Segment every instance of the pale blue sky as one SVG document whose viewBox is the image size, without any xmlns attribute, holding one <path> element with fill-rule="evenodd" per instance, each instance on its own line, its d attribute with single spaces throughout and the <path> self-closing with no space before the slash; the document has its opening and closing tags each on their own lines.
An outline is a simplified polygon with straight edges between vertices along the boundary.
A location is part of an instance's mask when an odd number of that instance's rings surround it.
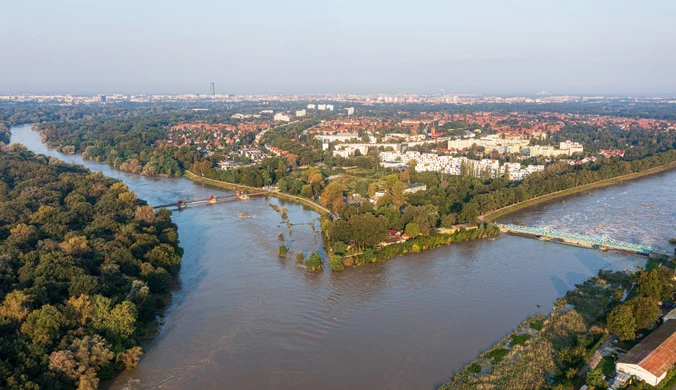
<svg viewBox="0 0 676 390">
<path fill-rule="evenodd" d="M 555 94 L 676 94 L 676 1 L 670 0 L 542 0 L 390 1 L 351 0 L 333 1 L 207 0 L 0 0 L 0 93 L 66 92 L 75 93 L 207 93 L 209 82 L 215 81 L 218 93 L 436 93 L 452 84 L 454 93 L 533 94 L 543 89 Z"/>
</svg>

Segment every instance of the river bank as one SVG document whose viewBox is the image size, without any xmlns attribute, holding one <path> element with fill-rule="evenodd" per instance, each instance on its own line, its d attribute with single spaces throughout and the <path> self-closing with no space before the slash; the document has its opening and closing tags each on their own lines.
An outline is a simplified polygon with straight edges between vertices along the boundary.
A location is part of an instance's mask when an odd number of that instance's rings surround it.
<svg viewBox="0 0 676 390">
<path fill-rule="evenodd" d="M 311 209 L 321 215 L 328 214 L 332 214 L 330 210 L 308 199 L 292 195 L 282 193 L 278 191 L 271 191 L 260 188 L 231 183 L 198 176 L 189 171 L 185 171 L 184 177 L 194 182 L 206 184 L 222 188 L 233 191 L 245 191 L 266 192 L 268 196 L 276 197 L 277 198 L 291 201 L 305 206 Z"/>
<path fill-rule="evenodd" d="M 548 388 L 580 388 L 593 355 L 608 336 L 604 323 L 607 312 L 621 303 L 621 299 L 634 285 L 630 272 L 620 272 L 600 271 L 597 275 L 585 281 L 556 301 L 550 314 L 544 314 L 529 318 L 522 322 L 516 330 L 508 335 L 452 377 L 438 390 L 467 390 L 479 388 L 517 388 L 521 389 Z"/>
<path fill-rule="evenodd" d="M 401 243 L 397 243 L 365 251 L 357 255 L 351 254 L 344 256 L 344 265 L 347 267 L 364 265 L 368 263 L 383 262 L 408 253 L 419 253 L 423 251 L 435 249 L 443 245 L 484 238 L 491 238 L 499 235 L 499 230 L 495 225 L 481 224 L 478 229 L 460 230 L 451 234 L 431 234 L 413 238 Z M 266 191 L 267 195 L 281 199 L 289 200 L 307 207 L 318 213 L 322 216 L 334 218 L 338 217 L 328 209 L 309 199 L 275 191 Z M 265 191 L 264 189 L 221 181 L 198 176 L 186 170 L 185 177 L 195 182 L 207 184 L 234 191 Z M 325 248 L 328 260 L 334 255 L 332 248 Z M 325 242 L 327 237 L 323 234 Z"/>
<path fill-rule="evenodd" d="M 662 166 L 652 168 L 642 171 L 616 177 L 568 189 L 555 192 L 510 205 L 479 217 L 479 219 L 491 222 L 496 220 L 496 219 L 515 212 L 544 202 L 589 190 L 610 186 L 626 181 L 632 180 L 643 177 L 670 170 L 676 168 L 676 161 Z"/>
<path fill-rule="evenodd" d="M 418 253 L 410 253 L 364 267 L 349 268 L 346 272 L 307 272 L 293 259 L 279 258 L 277 235 L 282 231 L 292 252 L 321 252 L 321 236 L 315 235 L 308 223 L 318 218 L 313 210 L 273 198 L 252 200 L 216 207 L 187 209 L 173 214 L 184 252 L 178 290 L 173 291 L 160 334 L 150 343 L 138 369 L 124 373 L 111 384 L 114 390 L 254 388 L 300 389 L 389 388 L 432 389 L 439 385 L 438 381 L 459 370 L 529 316 L 536 314 L 570 289 L 601 269 L 626 269 L 645 262 L 643 258 L 558 245 L 504 235 L 496 239 L 468 241 Z M 123 181 L 150 204 L 168 204 L 182 198 L 232 195 L 230 191 L 179 178 L 158 178 L 124 173 L 109 166 L 48 149 L 31 128 L 13 128 L 12 140 L 23 144 L 33 151 L 82 165 Z M 663 234 L 673 238 L 670 219 L 658 225 L 651 215 L 650 220 L 629 226 L 636 230 L 659 227 Z M 582 213 L 597 209 L 598 197 L 581 197 L 575 208 Z M 268 203 L 288 208 L 288 216 L 294 223 L 292 234 Z M 625 201 L 633 204 L 650 197 L 627 195 Z M 652 179 L 634 185 L 647 190 L 655 185 Z M 239 219 L 239 212 L 256 218 Z"/>
</svg>

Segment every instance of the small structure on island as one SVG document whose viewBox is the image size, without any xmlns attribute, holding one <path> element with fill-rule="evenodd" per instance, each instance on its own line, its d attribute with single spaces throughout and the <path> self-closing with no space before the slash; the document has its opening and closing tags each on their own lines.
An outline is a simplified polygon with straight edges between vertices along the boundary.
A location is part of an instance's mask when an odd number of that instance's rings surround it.
<svg viewBox="0 0 676 390">
<path fill-rule="evenodd" d="M 653 386 L 657 386 L 665 377 L 669 369 L 676 364 L 676 321 L 667 321 L 635 346 L 625 355 L 617 361 L 616 366 L 617 371 L 632 375 L 641 380 Z"/>
</svg>

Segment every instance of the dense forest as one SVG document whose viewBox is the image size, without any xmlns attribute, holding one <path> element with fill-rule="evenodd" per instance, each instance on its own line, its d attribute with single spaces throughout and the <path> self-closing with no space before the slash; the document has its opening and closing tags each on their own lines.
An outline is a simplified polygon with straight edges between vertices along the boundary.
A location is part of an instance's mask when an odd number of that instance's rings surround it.
<svg viewBox="0 0 676 390">
<path fill-rule="evenodd" d="M 1 122 L 0 123 L 0 143 L 9 144 L 10 142 L 10 132 L 8 127 Z"/>
<path fill-rule="evenodd" d="M 633 128 L 623 129 L 611 126 L 575 125 L 577 126 L 567 126 L 552 134 L 552 141 L 556 144 L 568 140 L 578 142 L 583 144 L 586 152 L 597 153 L 603 149 L 619 149 L 625 151 L 624 160 L 631 161 L 658 153 L 676 149 L 676 132 L 668 131 L 651 132 L 646 130 Z"/>
<path fill-rule="evenodd" d="M 118 371 L 136 366 L 142 353 L 140 342 L 151 333 L 150 328 L 180 266 L 182 251 L 179 245 L 176 225 L 170 220 L 170 211 L 162 210 L 156 213 L 122 183 L 78 166 L 69 165 L 52 158 L 32 154 L 20 145 L 0 149 L 0 387 L 12 389 L 96 389 L 101 379 L 111 379 Z"/>
<path fill-rule="evenodd" d="M 79 154 L 88 159 L 107 162 L 116 168 L 124 171 L 152 176 L 162 175 L 171 176 L 182 176 L 184 169 L 184 162 L 198 160 L 200 153 L 187 147 L 180 148 L 161 142 L 166 139 L 166 129 L 178 119 L 164 115 L 120 120 L 110 119 L 76 122 L 53 122 L 41 124 L 39 130 L 47 145 L 68 154 Z"/>
</svg>

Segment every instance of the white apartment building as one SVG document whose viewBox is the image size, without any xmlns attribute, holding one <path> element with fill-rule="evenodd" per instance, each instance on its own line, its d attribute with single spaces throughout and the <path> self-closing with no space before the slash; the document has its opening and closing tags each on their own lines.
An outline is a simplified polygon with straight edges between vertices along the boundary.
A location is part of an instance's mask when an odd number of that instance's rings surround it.
<svg viewBox="0 0 676 390">
<path fill-rule="evenodd" d="M 349 116 L 354 115 L 355 110 L 354 107 L 348 107 L 350 108 L 346 108 L 347 114 Z"/>
<path fill-rule="evenodd" d="M 529 156 L 569 156 L 575 153 L 583 153 L 584 149 L 582 145 L 576 142 L 566 141 L 560 143 L 558 150 L 553 146 L 544 146 L 534 145 L 529 147 Z"/>
<path fill-rule="evenodd" d="M 584 150 L 583 145 L 579 144 L 581 143 L 573 142 L 572 142 L 568 140 L 564 142 L 560 142 L 559 149 L 562 150 L 568 150 L 568 155 L 571 155 L 575 153 L 583 153 Z"/>
<path fill-rule="evenodd" d="M 323 141 L 327 141 L 332 142 L 336 141 L 339 142 L 347 142 L 353 139 L 358 139 L 360 138 L 358 133 L 350 133 L 342 132 L 344 133 L 332 134 L 315 134 L 314 137 Z"/>
<path fill-rule="evenodd" d="M 333 155 L 336 156 L 340 156 L 346 158 L 350 157 L 355 155 L 356 151 L 358 150 L 362 156 L 367 154 L 369 149 L 368 145 L 360 144 L 362 145 L 346 145 L 342 146 L 339 150 L 334 150 Z"/>
<path fill-rule="evenodd" d="M 307 105 L 307 109 L 313 110 L 311 109 L 316 109 L 316 105 L 314 104 L 309 104 Z"/>
<path fill-rule="evenodd" d="M 282 113 L 278 113 L 273 116 L 274 121 L 280 121 L 289 122 L 291 119 L 289 115 Z"/>
<path fill-rule="evenodd" d="M 307 114 L 306 110 L 297 110 L 295 114 L 296 117 L 305 117 Z"/>
<path fill-rule="evenodd" d="M 529 140 L 520 138 L 509 138 L 503 139 L 496 135 L 490 135 L 477 139 L 453 139 L 448 141 L 448 149 L 462 150 L 470 148 L 474 145 L 486 147 L 486 151 L 496 151 L 499 153 L 518 153 L 529 144 Z"/>
<path fill-rule="evenodd" d="M 509 166 L 510 180 L 514 181 L 518 181 L 522 180 L 529 174 L 544 170 L 544 166 L 540 165 L 533 165 L 522 169 L 520 163 L 507 163 L 500 166 L 499 161 L 490 159 L 472 160 L 465 157 L 455 157 L 447 155 L 440 156 L 433 153 L 422 153 L 414 151 L 408 151 L 404 153 L 394 152 L 380 152 L 381 165 L 385 167 L 396 167 L 398 162 L 405 164 L 414 159 L 417 163 L 415 168 L 417 172 L 430 171 L 441 172 L 453 175 L 460 175 L 463 164 L 473 170 L 476 176 L 480 176 L 486 173 L 491 177 L 503 176 L 505 171 L 505 166 Z"/>
</svg>

